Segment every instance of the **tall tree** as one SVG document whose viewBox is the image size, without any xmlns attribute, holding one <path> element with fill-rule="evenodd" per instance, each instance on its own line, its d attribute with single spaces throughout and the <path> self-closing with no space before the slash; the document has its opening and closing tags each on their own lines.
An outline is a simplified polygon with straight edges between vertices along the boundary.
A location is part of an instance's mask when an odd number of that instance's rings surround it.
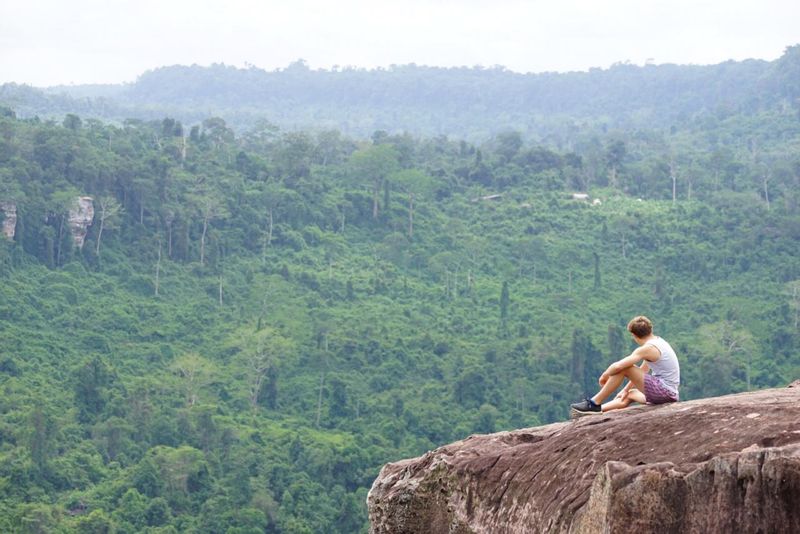
<svg viewBox="0 0 800 534">
<path fill-rule="evenodd" d="M 617 360 L 625 356 L 625 347 L 623 333 L 622 329 L 618 325 L 612 324 L 608 326 L 607 333 L 607 342 L 609 353 L 609 360 Z"/>
<path fill-rule="evenodd" d="M 187 353 L 176 359 L 171 365 L 172 370 L 182 379 L 186 402 L 188 406 L 193 406 L 198 402 L 200 391 L 209 384 L 213 377 L 216 369 L 214 364 L 197 353 Z"/>
<path fill-rule="evenodd" d="M 500 313 L 501 325 L 504 331 L 507 325 L 508 314 L 508 310 L 510 302 L 509 290 L 507 281 L 503 281 L 501 290 L 500 301 Z"/>
<path fill-rule="evenodd" d="M 41 405 L 35 405 L 28 416 L 27 443 L 32 461 L 38 472 L 38 476 L 45 477 L 48 469 L 48 463 L 53 452 L 53 439 L 55 436 L 55 422 L 44 410 Z"/>
<path fill-rule="evenodd" d="M 396 183 L 405 191 L 408 196 L 408 227 L 407 234 L 409 239 L 413 239 L 414 225 L 414 206 L 415 200 L 427 196 L 433 190 L 433 179 L 419 170 L 409 169 L 392 174 L 391 180 Z"/>
<path fill-rule="evenodd" d="M 371 184 L 372 196 L 372 218 L 377 220 L 379 212 L 378 198 L 386 177 L 398 167 L 398 153 L 391 145 L 385 144 L 367 146 L 352 154 L 350 160 L 351 170 L 356 180 Z"/>
<path fill-rule="evenodd" d="M 700 344 L 706 355 L 714 355 L 727 363 L 744 369 L 746 390 L 750 391 L 752 382 L 752 360 L 756 349 L 752 333 L 732 320 L 725 320 L 701 326 L 697 332 L 700 339 Z"/>
<path fill-rule="evenodd" d="M 209 226 L 211 222 L 219 218 L 225 218 L 228 214 L 219 192 L 206 187 L 203 187 L 191 196 L 195 207 L 201 219 L 202 229 L 200 244 L 200 264 L 205 266 L 205 256 L 206 242 Z"/>
<path fill-rule="evenodd" d="M 99 225 L 96 242 L 96 248 L 95 252 L 99 256 L 100 253 L 101 241 L 104 230 L 113 228 L 123 210 L 122 205 L 112 196 L 104 196 L 98 198 L 98 211 Z"/>
<path fill-rule="evenodd" d="M 243 359 L 248 373 L 248 391 L 251 408 L 255 410 L 259 403 L 259 396 L 263 391 L 264 382 L 277 373 L 278 368 L 281 364 L 285 364 L 289 361 L 295 348 L 293 342 L 270 327 L 265 327 L 260 330 L 241 332 L 237 335 L 234 342 L 242 352 Z"/>
<path fill-rule="evenodd" d="M 618 175 L 622 166 L 627 151 L 624 141 L 620 140 L 615 140 L 609 144 L 606 150 L 605 156 L 609 174 L 609 185 L 615 188 L 618 184 Z"/>
</svg>

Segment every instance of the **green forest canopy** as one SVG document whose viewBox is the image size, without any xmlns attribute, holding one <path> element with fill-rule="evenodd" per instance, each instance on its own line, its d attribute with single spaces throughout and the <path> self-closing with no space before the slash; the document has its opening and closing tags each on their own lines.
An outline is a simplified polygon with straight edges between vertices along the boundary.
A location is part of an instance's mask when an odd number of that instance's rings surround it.
<svg viewBox="0 0 800 534">
<path fill-rule="evenodd" d="M 316 131 L 332 129 L 364 139 L 377 130 L 429 137 L 444 135 L 477 143 L 508 129 L 518 131 L 526 138 L 560 150 L 570 150 L 575 138 L 588 130 L 684 127 L 693 120 L 719 121 L 735 115 L 750 115 L 796 105 L 800 94 L 800 45 L 788 46 L 782 57 L 773 61 L 751 60 L 703 66 L 670 64 L 637 66 L 621 62 L 607 69 L 594 68 L 584 72 L 521 74 L 498 66 L 490 68 L 475 67 L 441 68 L 409 64 L 368 70 L 349 67 L 313 71 L 301 59 L 282 69 L 269 72 L 253 67 L 242 69 L 224 65 L 164 67 L 143 73 L 134 83 L 118 85 L 61 86 L 41 90 L 13 84 L 0 85 L 0 103 L 14 108 L 20 117 L 62 117 L 67 113 L 121 122 L 128 118 L 157 121 L 168 115 L 191 125 L 214 115 L 224 117 L 230 127 L 240 133 L 272 123 L 286 130 Z"/>
<path fill-rule="evenodd" d="M 598 371 L 631 348 L 623 326 L 631 315 L 646 313 L 676 348 L 683 366 L 682 399 L 781 385 L 800 376 L 798 317 L 800 313 L 799 114 L 790 99 L 746 113 L 700 114 L 677 125 L 573 131 L 562 148 L 530 141 L 520 130 L 505 130 L 478 143 L 376 130 L 368 139 L 351 138 L 337 130 L 293 131 L 266 125 L 238 135 L 218 116 L 187 127 L 178 119 L 128 120 L 116 125 L 72 114 L 57 122 L 17 116 L 9 107 L 0 112 L 0 200 L 16 209 L 15 238 L 0 242 L 0 532 L 366 532 L 365 494 L 383 463 L 415 455 L 471 433 L 530 426 L 565 419 L 568 404 L 593 389 Z M 95 219 L 81 248 L 76 248 L 68 222 L 77 196 L 92 196 Z M 590 202 L 572 199 L 575 192 L 587 192 Z"/>
</svg>

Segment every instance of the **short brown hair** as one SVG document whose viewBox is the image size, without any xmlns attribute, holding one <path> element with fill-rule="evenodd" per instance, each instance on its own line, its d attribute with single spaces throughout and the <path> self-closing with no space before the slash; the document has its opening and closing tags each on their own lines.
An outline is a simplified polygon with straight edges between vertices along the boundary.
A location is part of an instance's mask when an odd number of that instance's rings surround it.
<svg viewBox="0 0 800 534">
<path fill-rule="evenodd" d="M 627 326 L 628 331 L 639 338 L 643 338 L 651 334 L 652 334 L 653 326 L 651 321 L 646 316 L 637 316 L 630 320 Z"/>
</svg>

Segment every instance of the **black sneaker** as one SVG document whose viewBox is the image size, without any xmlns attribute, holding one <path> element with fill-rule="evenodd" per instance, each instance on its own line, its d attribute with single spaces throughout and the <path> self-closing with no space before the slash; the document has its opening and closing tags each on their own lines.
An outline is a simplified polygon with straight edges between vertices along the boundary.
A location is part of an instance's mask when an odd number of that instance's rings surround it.
<svg viewBox="0 0 800 534">
<path fill-rule="evenodd" d="M 595 403 L 589 399 L 586 399 L 579 403 L 571 404 L 571 411 L 574 416 L 578 416 L 598 414 L 602 413 L 601 405 Z"/>
</svg>

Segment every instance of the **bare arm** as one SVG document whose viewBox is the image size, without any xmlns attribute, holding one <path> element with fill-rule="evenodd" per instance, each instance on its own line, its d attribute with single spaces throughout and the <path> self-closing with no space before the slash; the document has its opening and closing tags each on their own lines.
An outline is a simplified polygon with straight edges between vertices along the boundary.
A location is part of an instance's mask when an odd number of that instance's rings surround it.
<svg viewBox="0 0 800 534">
<path fill-rule="evenodd" d="M 657 348 L 651 345 L 643 345 L 635 350 L 628 356 L 610 365 L 606 371 L 602 374 L 599 381 L 600 385 L 604 385 L 610 376 L 618 374 L 622 372 L 629 367 L 637 364 L 641 361 L 653 360 L 658 358 L 660 354 Z M 649 365 L 647 368 L 643 368 L 643 372 L 649 370 Z"/>
</svg>

